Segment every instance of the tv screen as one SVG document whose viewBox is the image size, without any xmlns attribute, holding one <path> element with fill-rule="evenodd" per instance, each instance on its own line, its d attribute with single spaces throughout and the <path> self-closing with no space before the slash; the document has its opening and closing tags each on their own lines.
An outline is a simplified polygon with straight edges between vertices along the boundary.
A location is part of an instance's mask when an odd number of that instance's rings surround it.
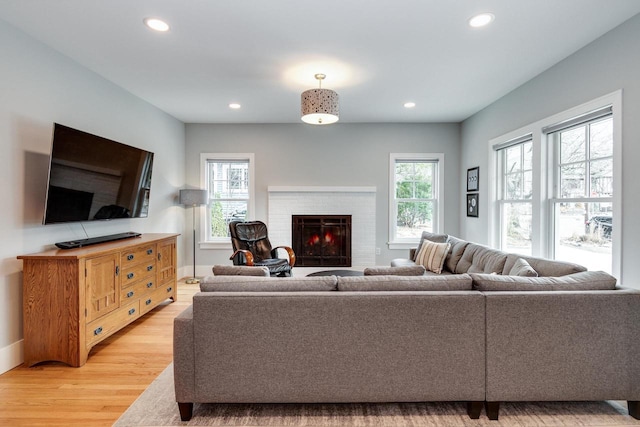
<svg viewBox="0 0 640 427">
<path fill-rule="evenodd" d="M 45 207 L 44 224 L 84 221 L 147 217 L 148 211 L 153 160 L 154 153 L 55 123 L 53 130 L 52 147 L 50 160 L 48 186 Z"/>
</svg>

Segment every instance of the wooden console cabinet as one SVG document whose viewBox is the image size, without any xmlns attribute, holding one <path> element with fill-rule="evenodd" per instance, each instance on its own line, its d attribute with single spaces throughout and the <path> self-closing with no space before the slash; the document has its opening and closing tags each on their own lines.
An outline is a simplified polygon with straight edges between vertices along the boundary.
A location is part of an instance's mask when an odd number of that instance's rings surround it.
<svg viewBox="0 0 640 427">
<path fill-rule="evenodd" d="M 176 257 L 176 234 L 144 234 L 139 237 L 66 250 L 58 249 L 17 257 L 23 260 L 23 312 L 25 365 L 29 366 L 45 361 L 59 361 L 75 367 L 84 365 L 92 347 L 149 311 L 168 298 L 176 300 L 177 292 Z"/>
</svg>

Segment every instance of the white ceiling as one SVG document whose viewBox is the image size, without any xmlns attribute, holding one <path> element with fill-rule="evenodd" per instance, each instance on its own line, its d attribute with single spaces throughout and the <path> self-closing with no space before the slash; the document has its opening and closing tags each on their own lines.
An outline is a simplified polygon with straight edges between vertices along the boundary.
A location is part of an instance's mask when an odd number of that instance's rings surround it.
<svg viewBox="0 0 640 427">
<path fill-rule="evenodd" d="M 341 122 L 458 122 L 472 115 L 639 12 L 640 0 L 329 0 L 321 1 L 289 0 L 0 0 L 0 18 L 159 108 L 186 123 L 300 123 L 300 92 L 317 86 L 313 74 L 321 72 L 328 75 L 323 86 L 339 92 Z M 466 23 L 475 13 L 490 11 L 497 17 L 489 27 L 474 30 Z M 169 33 L 156 33 L 143 26 L 144 17 L 161 17 L 171 25 Z M 230 101 L 243 104 L 239 111 L 227 108 Z M 403 104 L 411 100 L 418 105 L 413 109 L 404 109 Z"/>
</svg>

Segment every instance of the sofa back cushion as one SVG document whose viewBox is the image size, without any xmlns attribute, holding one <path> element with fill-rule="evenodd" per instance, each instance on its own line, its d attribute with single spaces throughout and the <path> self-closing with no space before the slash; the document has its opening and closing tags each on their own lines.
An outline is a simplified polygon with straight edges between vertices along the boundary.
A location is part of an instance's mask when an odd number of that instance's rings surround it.
<svg viewBox="0 0 640 427">
<path fill-rule="evenodd" d="M 374 276 L 362 277 L 354 276 L 338 277 L 338 291 L 441 291 L 472 290 L 472 281 L 470 276 L 466 274 L 452 275 L 441 276 L 437 275 L 419 276 L 410 277 L 406 276 Z"/>
<path fill-rule="evenodd" d="M 502 274 L 507 275 L 519 258 L 526 260 L 539 276 L 549 276 L 556 277 L 585 271 L 588 269 L 581 265 L 573 263 L 542 258 L 518 255 L 516 254 L 508 254 L 507 257 Z"/>
<path fill-rule="evenodd" d="M 214 265 L 212 269 L 214 276 L 248 276 L 269 277 L 270 275 L 268 267 L 262 266 L 253 266 L 219 265 Z"/>
<path fill-rule="evenodd" d="M 461 258 L 455 268 L 455 273 L 485 273 L 489 274 L 493 273 L 500 274 L 503 272 L 504 266 L 507 258 L 507 254 L 501 251 L 477 244 L 473 243 L 469 243 L 464 250 Z"/>
<path fill-rule="evenodd" d="M 451 247 L 445 261 L 444 269 L 452 273 L 456 271 L 456 267 L 462 256 L 466 248 L 469 244 L 469 242 L 458 238 L 453 236 L 449 236 L 447 240 Z"/>
<path fill-rule="evenodd" d="M 261 277 L 239 276 L 210 276 L 201 282 L 200 289 L 203 292 L 272 292 L 335 291 L 337 288 L 337 278 L 333 276 L 301 277 L 297 278 L 291 277 Z"/>
<path fill-rule="evenodd" d="M 408 266 L 375 267 L 368 267 L 363 270 L 365 276 L 378 276 L 382 275 L 403 276 L 421 276 L 425 274 L 426 270 L 423 265 L 406 265 Z"/>
<path fill-rule="evenodd" d="M 490 274 L 480 274 L 470 273 L 473 281 L 473 288 L 480 291 L 564 291 L 605 290 L 612 290 L 616 288 L 616 278 L 602 271 L 586 271 L 558 277 L 532 277 L 510 276 Z"/>
</svg>

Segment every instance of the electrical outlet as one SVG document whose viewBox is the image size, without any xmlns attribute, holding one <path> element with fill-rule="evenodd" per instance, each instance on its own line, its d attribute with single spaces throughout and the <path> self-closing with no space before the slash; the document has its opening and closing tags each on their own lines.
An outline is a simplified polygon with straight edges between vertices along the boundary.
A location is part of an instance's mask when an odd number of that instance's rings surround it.
<svg viewBox="0 0 640 427">
<path fill-rule="evenodd" d="M 377 255 L 381 255 L 381 250 L 380 248 L 376 248 L 375 250 L 375 254 Z"/>
</svg>

